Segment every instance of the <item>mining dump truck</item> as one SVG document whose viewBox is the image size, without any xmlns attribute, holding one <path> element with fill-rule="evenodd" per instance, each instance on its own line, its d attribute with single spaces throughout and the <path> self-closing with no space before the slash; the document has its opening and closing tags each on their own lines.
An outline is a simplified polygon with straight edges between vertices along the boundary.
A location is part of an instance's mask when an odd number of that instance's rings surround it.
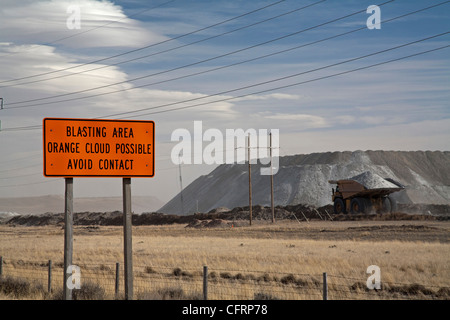
<svg viewBox="0 0 450 320">
<path fill-rule="evenodd" d="M 395 180 L 388 178 L 383 178 L 367 172 L 349 179 L 341 180 L 329 180 L 329 183 L 336 185 L 336 189 L 332 188 L 332 200 L 334 204 L 334 214 L 348 213 L 357 214 L 374 212 L 377 213 L 389 213 L 397 210 L 397 202 L 389 195 L 395 192 L 403 190 L 405 187 Z"/>
</svg>

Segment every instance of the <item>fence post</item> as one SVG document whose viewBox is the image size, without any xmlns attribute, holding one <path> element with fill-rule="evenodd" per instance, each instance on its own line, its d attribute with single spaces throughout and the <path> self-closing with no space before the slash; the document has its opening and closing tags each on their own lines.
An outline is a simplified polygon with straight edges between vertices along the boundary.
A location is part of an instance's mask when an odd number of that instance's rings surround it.
<svg viewBox="0 0 450 320">
<path fill-rule="evenodd" d="M 323 274 L 323 300 L 328 300 L 328 291 L 327 278 L 327 274 L 325 271 Z"/>
<path fill-rule="evenodd" d="M 208 288 L 208 268 L 209 267 L 205 266 L 203 268 L 203 294 L 204 300 L 207 300 Z"/>
<path fill-rule="evenodd" d="M 48 293 L 51 293 L 52 274 L 52 260 L 49 260 L 48 263 Z"/>
<path fill-rule="evenodd" d="M 3 271 L 3 258 L 4 257 L 0 256 L 0 277 L 2 277 Z"/>
<path fill-rule="evenodd" d="M 120 267 L 120 263 L 118 262 L 116 262 L 116 269 L 115 286 L 115 299 L 119 298 L 118 297 L 119 288 L 119 284 L 120 278 L 119 279 Z"/>
</svg>

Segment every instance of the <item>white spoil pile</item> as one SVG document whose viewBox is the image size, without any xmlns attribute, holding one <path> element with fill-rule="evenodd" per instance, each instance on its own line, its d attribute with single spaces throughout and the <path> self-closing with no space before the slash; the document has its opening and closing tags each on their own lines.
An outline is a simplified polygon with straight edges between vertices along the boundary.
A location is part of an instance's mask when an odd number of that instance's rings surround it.
<svg viewBox="0 0 450 320">
<path fill-rule="evenodd" d="M 373 189 L 394 188 L 398 188 L 398 186 L 388 181 L 380 176 L 369 171 L 367 171 L 362 173 L 351 178 L 350 179 L 350 180 L 354 180 L 365 186 L 368 189 Z"/>
<path fill-rule="evenodd" d="M 416 151 L 412 152 L 396 151 L 351 151 L 346 152 L 329 152 L 279 157 L 279 170 L 273 178 L 274 204 L 283 206 L 300 204 L 320 207 L 332 203 L 332 188 L 336 186 L 327 183 L 331 180 L 355 179 L 369 189 L 388 188 L 397 188 L 399 187 L 383 178 L 390 178 L 406 186 L 404 190 L 393 193 L 392 197 L 401 203 L 450 204 L 450 151 L 446 152 Z M 225 164 L 219 166 L 208 174 L 200 177 L 183 189 L 183 204 L 179 193 L 157 212 L 176 214 L 185 213 L 206 212 L 219 207 L 231 208 L 249 206 L 249 185 L 248 164 Z M 259 175 L 263 165 L 252 165 L 252 205 L 271 206 L 270 176 Z"/>
</svg>

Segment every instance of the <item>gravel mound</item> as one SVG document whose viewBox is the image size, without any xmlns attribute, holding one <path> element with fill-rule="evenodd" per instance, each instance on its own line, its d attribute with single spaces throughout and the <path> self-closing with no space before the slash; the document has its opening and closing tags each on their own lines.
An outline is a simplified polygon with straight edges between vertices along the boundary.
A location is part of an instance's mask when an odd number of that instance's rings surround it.
<svg viewBox="0 0 450 320">
<path fill-rule="evenodd" d="M 354 180 L 358 182 L 364 186 L 368 189 L 373 189 L 394 188 L 398 188 L 398 186 L 388 181 L 380 176 L 369 171 L 367 171 L 362 173 L 351 178 L 350 179 L 350 180 Z"/>
<path fill-rule="evenodd" d="M 279 172 L 273 177 L 274 185 L 274 198 L 275 206 L 284 206 L 302 204 L 321 207 L 332 203 L 331 198 L 332 186 L 327 181 L 346 179 L 353 177 L 360 180 L 368 188 L 399 188 L 383 178 L 390 178 L 405 186 L 404 190 L 393 193 L 392 197 L 400 204 L 439 204 L 446 205 L 450 204 L 450 151 L 362 151 L 329 152 L 279 157 Z M 183 214 L 191 214 L 198 211 L 205 212 L 221 207 L 234 208 L 248 206 L 248 164 L 222 164 L 208 174 L 200 177 L 195 180 L 183 190 Z M 260 169 L 264 166 L 259 163 L 251 166 L 252 174 L 252 203 L 270 207 L 271 202 L 270 177 L 260 175 Z M 157 211 L 171 214 L 181 214 L 181 196 L 178 194 Z"/>
</svg>

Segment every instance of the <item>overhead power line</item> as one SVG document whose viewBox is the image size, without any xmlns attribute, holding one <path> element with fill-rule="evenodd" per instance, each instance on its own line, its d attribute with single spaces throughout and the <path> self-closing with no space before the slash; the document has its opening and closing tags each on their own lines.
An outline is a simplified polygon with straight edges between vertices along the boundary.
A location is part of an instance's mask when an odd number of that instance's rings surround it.
<svg viewBox="0 0 450 320">
<path fill-rule="evenodd" d="M 385 23 L 389 22 L 426 10 L 450 2 L 449 0 L 444 2 L 430 6 L 410 12 L 381 22 Z M 42 125 L 34 125 L 32 126 L 24 126 L 18 127 L 4 128 L 3 131 L 15 131 L 32 130 L 41 129 Z M 304 46 L 323 41 L 343 35 L 358 31 L 365 28 L 359 28 L 354 30 L 353 30 L 340 34 L 319 40 L 306 44 L 298 46 L 297 47 L 301 47 Z M 108 117 L 117 116 L 117 114 L 112 115 L 108 115 L 99 117 L 97 118 L 104 118 Z M 201 98 L 206 98 L 219 95 L 218 93 L 213 95 L 205 96 Z M 191 102 L 191 100 L 185 100 L 177 103 L 182 103 Z M 144 110 L 137 110 L 135 111 L 130 111 L 129 113 L 141 112 Z M 212 102 L 207 102 L 209 103 L 213 103 L 227 100 L 231 99 L 221 99 L 223 100 Z M 160 108 L 164 106 L 157 106 L 154 108 Z M 199 105 L 205 105 L 207 103 L 203 103 Z M 297 48 L 293 47 L 295 48 L 286 49 L 289 50 Z M 243 88 L 233 89 L 236 90 Z M 174 110 L 173 108 L 169 110 Z M 259 57 L 254 59 L 261 58 Z M 260 56 L 263 57 L 265 56 Z M 254 94 L 256 93 L 251 93 Z M 142 115 L 137 115 L 140 116 Z"/>
<path fill-rule="evenodd" d="M 317 68 L 262 82 L 217 93 L 196 98 L 145 108 L 137 110 L 113 114 L 101 117 L 103 118 L 121 116 L 149 110 L 164 108 L 172 106 L 196 101 L 227 94 L 234 92 L 259 86 L 284 80 L 315 72 L 340 65 L 352 62 L 408 46 L 449 34 L 450 30 L 446 32 L 442 33 L 418 40 L 365 55 Z M 366 66 L 312 79 L 291 84 L 267 89 L 259 91 L 222 99 L 181 107 L 163 110 L 131 116 L 126 118 L 138 117 L 146 115 L 180 110 L 190 108 L 221 102 L 233 100 L 245 97 L 282 89 L 322 80 L 347 74 L 402 60 L 432 52 L 448 48 L 450 46 L 448 45 L 405 56 Z M 30 127 L 5 128 L 3 131 L 17 131 L 31 129 Z M 38 129 L 42 126 L 32 126 L 32 129 Z"/>
<path fill-rule="evenodd" d="M 93 64 L 95 64 L 116 58 L 122 56 L 133 53 L 137 52 L 169 42 L 177 40 L 212 28 L 246 16 L 281 3 L 287 0 L 280 0 L 275 2 L 237 16 L 230 18 L 208 26 L 165 40 L 154 43 L 149 44 L 145 46 L 110 56 L 85 63 L 69 67 L 38 74 L 24 77 L 7 80 L 0 81 L 2 83 L 17 81 L 23 80 L 55 73 L 64 71 L 71 70 Z"/>
<path fill-rule="evenodd" d="M 182 107 L 154 112 L 141 114 L 133 116 L 129 116 L 126 118 L 138 117 L 152 114 L 175 111 L 204 105 L 233 100 L 245 97 L 269 92 L 296 86 L 317 81 L 335 77 L 363 70 L 402 60 L 432 52 L 448 48 L 450 47 L 450 45 L 446 45 L 434 49 L 428 50 L 398 58 L 362 67 L 317 78 L 292 84 L 277 87 L 263 90 L 242 95 L 208 102 L 185 107 Z M 190 101 L 203 99 L 245 89 L 265 84 L 283 80 L 305 74 L 325 69 L 331 67 L 351 62 L 371 56 L 396 49 L 396 48 L 392 48 L 391 49 L 383 50 L 379 52 L 356 58 L 344 61 L 344 62 L 334 64 L 312 70 L 306 71 L 301 73 L 280 78 L 253 85 L 227 91 L 227 92 L 191 99 Z M 182 103 L 181 102 L 177 102 L 158 106 L 146 108 L 139 111 L 132 111 L 106 116 L 109 117 L 122 115 L 165 107 Z M 402 47 L 411 44 L 402 45 L 397 48 Z M 415 41 L 414 43 L 422 42 L 420 41 Z M 450 31 L 445 33 L 446 34 L 450 33 Z"/>
<path fill-rule="evenodd" d="M 8 53 L 0 56 L 1 57 L 25 53 L 27 53 L 37 47 L 47 46 L 72 38 L 91 32 L 95 30 L 103 28 L 112 24 L 117 23 L 123 20 L 131 18 L 139 15 L 145 12 L 159 8 L 173 2 L 178 0 L 170 0 L 155 6 L 147 8 L 135 13 L 120 19 L 108 22 L 102 25 L 78 32 L 69 36 L 61 38 L 42 44 L 34 45 L 28 48 L 27 50 Z M 6 80 L 7 82 L 16 80 Z M 0 81 L 1 84 L 4 81 Z"/>
<path fill-rule="evenodd" d="M 117 85 L 128 83 L 160 75 L 179 70 L 209 62 L 228 56 L 248 50 L 267 44 L 307 31 L 306 29 L 302 29 L 301 31 L 295 32 L 285 36 L 277 38 L 254 45 L 206 59 L 166 70 L 145 75 L 123 81 L 97 87 L 52 96 L 27 100 L 12 102 L 8 103 L 8 106 L 38 101 L 58 98 L 102 89 Z M 143 57 L 150 56 L 171 51 L 180 48 L 214 38 L 239 30 L 274 19 L 293 12 L 305 9 L 318 4 L 326 0 L 322 0 L 312 4 L 298 8 L 287 13 L 267 19 L 230 31 L 214 36 L 177 47 L 148 55 Z M 54 77 L 50 79 L 39 80 L 18 84 L 20 85 L 55 79 L 68 76 L 69 75 L 62 75 L 64 76 Z M 90 71 L 117 65 L 119 63 L 88 70 Z M 11 108 L 15 108 L 30 107 L 28 106 L 19 106 L 15 107 L 8 107 Z M 364 10 L 351 14 L 354 15 L 360 13 Z M 340 18 L 341 20 L 348 16 Z M 136 59 L 126 61 L 128 62 Z M 76 75 L 75 73 L 70 75 Z M 36 105 L 42 105 L 41 103 Z"/>
<path fill-rule="evenodd" d="M 239 31 L 264 23 L 268 22 L 273 20 L 305 9 L 326 1 L 327 0 L 321 0 L 314 3 L 294 9 L 284 13 L 276 15 L 266 19 L 228 31 L 198 40 L 160 51 L 130 59 L 106 65 L 97 66 L 97 67 L 77 72 L 74 72 L 44 79 L 40 79 L 7 85 L 0 86 L 0 88 L 14 87 L 28 84 L 37 83 L 74 76 L 91 72 L 124 64 L 167 53 L 183 48 L 221 37 Z M 188 67 L 191 65 L 187 65 L 161 72 L 165 73 Z M 10 105 L 25 102 L 23 101 L 17 102 L 10 103 Z M 40 99 L 50 99 L 48 97 Z M 127 82 L 135 80 L 131 79 Z M 203 63 L 204 61 L 198 62 Z"/>
<path fill-rule="evenodd" d="M 29 182 L 17 184 L 12 184 L 8 183 L 7 185 L 0 185 L 0 188 L 10 188 L 26 186 L 38 184 L 49 183 L 57 181 L 63 181 L 63 178 L 51 178 L 53 179 L 48 179 L 43 181 Z"/>
<path fill-rule="evenodd" d="M 367 11 L 364 9 L 321 23 L 317 25 L 299 30 L 292 33 L 253 45 L 249 46 L 200 61 L 167 70 L 145 75 L 138 77 L 115 83 L 68 93 L 46 97 L 27 100 L 8 103 L 9 109 L 22 108 L 34 107 L 38 106 L 70 101 L 81 99 L 85 99 L 87 97 L 81 97 L 77 98 L 54 101 L 17 106 L 19 104 L 21 104 L 39 101 L 63 97 L 103 89 L 113 86 L 140 80 L 178 70 L 208 62 L 239 53 L 265 45 L 315 29 L 347 18 L 361 13 Z M 121 91 L 131 90 L 132 88 L 120 90 Z M 392 1 L 385 2 L 379 5 L 383 5 Z"/>
<path fill-rule="evenodd" d="M 359 68 L 330 75 L 317 78 L 288 85 L 281 86 L 248 94 L 243 95 L 211 102 L 204 103 L 196 105 L 160 111 L 142 114 L 135 116 L 131 116 L 127 118 L 138 117 L 153 114 L 175 111 L 190 108 L 199 106 L 207 104 L 211 104 L 223 101 L 228 101 L 252 95 L 264 93 L 296 86 L 317 81 L 335 77 L 375 67 L 398 61 L 403 60 L 425 54 L 440 50 L 449 48 L 449 45 L 433 49 L 402 57 L 371 65 Z"/>
<path fill-rule="evenodd" d="M 15 107 L 11 107 L 11 109 L 17 108 L 30 107 L 71 101 L 85 99 L 133 90 L 145 87 L 153 86 L 153 85 L 165 83 L 190 77 L 204 74 L 254 61 L 277 55 L 283 53 L 302 48 L 315 44 L 351 34 L 362 30 L 366 30 L 366 26 L 356 29 L 314 41 L 278 51 L 268 54 L 249 59 L 218 67 L 173 78 L 131 87 L 132 88 L 125 88 L 112 91 L 67 99 L 50 102 Z M 442 3 L 424 8 L 382 21 L 383 24 L 391 22 L 419 12 L 424 11 L 447 2 Z M 173 69 L 157 73 L 157 75 L 175 70 Z M 41 100 L 55 98 L 55 96 L 51 97 L 39 99 Z M 65 96 L 70 95 L 75 93 L 69 93 L 62 95 Z M 174 69 L 182 69 L 180 67 Z M 30 101 L 37 101 L 35 99 Z M 203 62 L 201 61 L 196 64 Z M 225 55 L 231 54 L 229 53 Z"/>
</svg>

